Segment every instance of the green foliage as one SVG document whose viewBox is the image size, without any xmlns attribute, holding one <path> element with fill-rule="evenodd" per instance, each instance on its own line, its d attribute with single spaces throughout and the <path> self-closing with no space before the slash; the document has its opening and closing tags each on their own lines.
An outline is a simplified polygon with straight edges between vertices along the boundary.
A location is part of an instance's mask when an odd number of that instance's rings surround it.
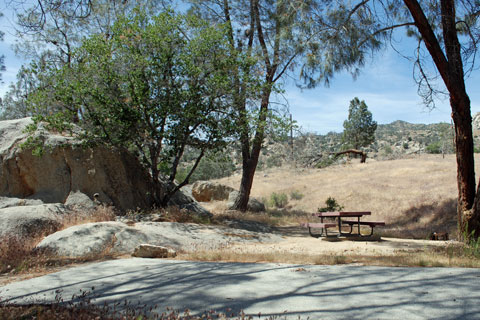
<svg viewBox="0 0 480 320">
<path fill-rule="evenodd" d="M 189 179 L 189 184 L 199 180 L 206 180 L 217 179 L 229 176 L 234 172 L 235 166 L 232 159 L 229 155 L 224 152 L 214 152 L 202 158 L 199 163 L 197 167 Z M 192 164 L 183 165 L 179 169 L 177 175 L 177 180 L 183 181 L 192 168 Z"/>
<path fill-rule="evenodd" d="M 328 197 L 326 201 L 325 202 L 326 207 L 318 208 L 317 211 L 320 212 L 324 212 L 339 211 L 343 210 L 344 207 L 339 204 L 338 203 L 336 199 L 332 197 Z"/>
<path fill-rule="evenodd" d="M 279 167 L 282 166 L 283 160 L 284 160 L 284 156 L 281 154 L 273 154 L 266 158 L 265 163 L 267 168 Z"/>
<path fill-rule="evenodd" d="M 322 157 L 320 161 L 316 163 L 315 167 L 321 169 L 321 168 L 325 168 L 329 166 L 330 166 L 335 163 L 335 162 L 334 158 L 330 157 Z"/>
<path fill-rule="evenodd" d="M 442 145 L 440 141 L 438 141 L 433 143 L 432 143 L 428 145 L 427 146 L 425 149 L 426 152 L 432 154 L 438 154 L 442 153 Z"/>
<path fill-rule="evenodd" d="M 469 228 L 468 227 L 468 223 L 467 223 L 464 230 L 462 231 L 462 235 L 465 243 L 464 246 L 464 251 L 467 256 L 475 257 L 476 258 L 480 258 L 480 237 L 475 238 L 475 230 L 472 230 L 469 234 L 468 232 Z"/>
<path fill-rule="evenodd" d="M 45 146 L 42 140 L 38 137 L 29 136 L 24 142 L 20 145 L 21 149 L 28 150 L 28 149 L 32 150 L 32 155 L 40 157 L 43 156 L 44 153 L 47 146 Z"/>
<path fill-rule="evenodd" d="M 403 148 L 406 150 L 410 148 L 409 147 L 408 142 L 404 142 L 403 144 Z"/>
<path fill-rule="evenodd" d="M 17 74 L 17 82 L 10 84 L 9 89 L 1 100 L 0 103 L 0 120 L 16 119 L 31 116 L 32 114 L 27 105 L 26 97 L 39 86 L 39 80 L 36 74 L 33 63 L 28 67 L 22 66 Z"/>
<path fill-rule="evenodd" d="M 393 151 L 391 147 L 392 146 L 386 145 L 383 150 L 384 150 L 385 155 L 389 155 L 393 153 Z"/>
<path fill-rule="evenodd" d="M 232 96 L 232 71 L 244 62 L 243 57 L 235 52 L 231 52 L 226 36 L 227 30 L 223 26 L 210 24 L 190 15 L 177 15 L 169 10 L 156 16 L 150 16 L 138 8 L 130 16 L 119 18 L 113 27 L 111 37 L 96 35 L 86 39 L 75 53 L 75 62 L 60 69 L 50 68 L 44 76 L 50 84 L 33 94 L 29 102 L 37 114 L 35 121 L 46 121 L 52 129 L 63 131 L 73 122 L 83 129 L 79 137 L 89 143 L 97 143 L 125 147 L 135 152 L 152 173 L 153 180 L 157 181 L 160 174 L 159 165 L 168 166 L 168 180 L 174 182 L 180 162 L 187 147 L 198 150 L 198 155 L 191 169 L 195 169 L 207 150 L 218 150 L 225 146 L 226 140 L 234 131 L 231 106 Z M 172 190 L 164 195 L 157 194 L 157 200 L 163 203 L 177 190 Z M 187 183 L 192 172 L 189 172 L 179 186 Z"/>
<path fill-rule="evenodd" d="M 363 147 L 367 147 L 375 141 L 375 132 L 377 128 L 377 123 L 372 119 L 372 115 L 364 101 L 361 101 L 356 97 L 350 101 L 349 112 L 348 119 L 343 122 L 344 130 L 342 139 L 344 143 L 356 149 Z"/>
<path fill-rule="evenodd" d="M 290 198 L 294 200 L 301 200 L 304 196 L 305 195 L 301 193 L 301 192 L 297 190 L 293 190 L 290 194 Z"/>
<path fill-rule="evenodd" d="M 278 193 L 278 194 L 274 192 L 270 196 L 270 198 L 268 202 L 269 206 L 279 208 L 283 208 L 287 205 L 288 201 L 288 198 L 286 194 L 284 193 Z"/>
</svg>

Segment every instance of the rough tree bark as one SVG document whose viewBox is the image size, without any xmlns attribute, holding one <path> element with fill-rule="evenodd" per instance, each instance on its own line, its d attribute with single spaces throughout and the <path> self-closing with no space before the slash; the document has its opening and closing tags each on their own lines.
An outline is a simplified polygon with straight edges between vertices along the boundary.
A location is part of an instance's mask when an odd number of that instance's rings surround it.
<svg viewBox="0 0 480 320">
<path fill-rule="evenodd" d="M 234 202 L 232 209 L 243 211 L 247 210 L 248 203 L 255 173 L 264 139 L 264 135 L 266 122 L 272 89 L 273 85 L 280 75 L 275 78 L 279 64 L 280 38 L 281 29 L 278 20 L 275 31 L 275 37 L 273 51 L 273 59 L 270 60 L 269 54 L 260 17 L 258 0 L 250 0 L 252 33 L 255 28 L 256 36 L 261 48 L 266 70 L 264 87 L 262 91 L 260 108 L 256 126 L 255 133 L 250 152 L 248 141 L 242 141 L 242 177 L 238 196 Z M 244 132 L 247 139 L 248 135 L 248 123 L 245 122 Z"/>
<path fill-rule="evenodd" d="M 253 181 L 261 150 L 264 138 L 265 123 L 268 109 L 269 99 L 271 92 L 270 85 L 263 90 L 259 119 L 256 132 L 252 145 L 252 151 L 248 150 L 243 150 L 243 153 L 248 153 L 243 156 L 242 169 L 242 177 L 238 196 L 234 202 L 233 208 L 242 211 L 246 211 L 247 209 L 250 193 L 253 183 Z"/>
<path fill-rule="evenodd" d="M 441 7 L 443 38 L 446 57 L 422 9 L 417 0 L 403 0 L 411 14 L 429 52 L 445 84 L 450 96 L 450 101 L 455 129 L 455 140 L 457 167 L 458 201 L 457 211 L 459 228 L 462 233 L 472 234 L 477 239 L 480 235 L 480 218 L 478 206 L 472 207 L 480 200 L 475 200 L 475 183 L 473 137 L 471 119 L 470 101 L 465 88 L 463 65 L 461 54 L 461 48 L 458 38 L 456 27 L 455 4 L 454 0 L 440 0 Z"/>
</svg>

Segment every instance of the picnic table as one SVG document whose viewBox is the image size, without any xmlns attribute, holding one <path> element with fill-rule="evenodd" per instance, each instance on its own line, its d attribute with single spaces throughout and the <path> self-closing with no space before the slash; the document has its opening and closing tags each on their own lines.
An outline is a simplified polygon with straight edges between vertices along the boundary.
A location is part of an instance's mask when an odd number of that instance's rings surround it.
<svg viewBox="0 0 480 320">
<path fill-rule="evenodd" d="M 380 221 L 362 221 L 361 218 L 372 214 L 367 211 L 355 212 L 335 211 L 337 212 L 322 212 L 312 213 L 312 215 L 321 218 L 320 223 L 304 223 L 303 226 L 308 228 L 310 236 L 319 237 L 323 236 L 328 237 L 328 228 L 338 228 L 338 237 L 343 236 L 352 236 L 369 237 L 373 236 L 374 227 L 379 226 L 384 226 L 386 222 Z M 360 229 L 361 225 L 370 227 L 370 235 L 362 235 Z M 343 232 L 341 227 L 347 224 L 350 228 L 349 232 Z M 319 229 L 321 230 L 320 234 L 314 234 L 311 229 Z M 325 218 L 333 218 L 333 222 L 324 222 Z M 358 233 L 353 233 L 354 229 L 355 225 Z M 345 218 L 350 218 L 349 220 L 345 220 Z M 351 220 L 351 218 L 356 218 L 355 220 Z"/>
</svg>

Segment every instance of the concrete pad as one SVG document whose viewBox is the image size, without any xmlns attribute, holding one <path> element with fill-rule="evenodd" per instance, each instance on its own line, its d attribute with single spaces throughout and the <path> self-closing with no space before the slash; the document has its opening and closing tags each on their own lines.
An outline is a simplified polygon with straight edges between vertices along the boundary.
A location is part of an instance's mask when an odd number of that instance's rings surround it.
<svg viewBox="0 0 480 320">
<path fill-rule="evenodd" d="M 151 306 L 157 305 L 155 311 L 162 313 L 167 306 L 179 310 L 190 309 L 194 314 L 213 309 L 219 312 L 229 309 L 234 313 L 244 310 L 249 315 L 262 314 L 262 319 L 272 315 L 281 315 L 281 319 L 368 319 L 480 319 L 480 270 L 456 268 L 404 268 L 349 266 L 325 266 L 274 264 L 217 263 L 131 258 L 89 264 L 36 278 L 10 284 L 0 288 L 1 299 L 5 302 L 26 303 L 34 301 L 41 302 L 53 301 L 58 290 L 66 302 L 73 295 L 94 287 L 93 302 L 101 304 L 127 300 L 134 304 L 139 302 Z"/>
</svg>

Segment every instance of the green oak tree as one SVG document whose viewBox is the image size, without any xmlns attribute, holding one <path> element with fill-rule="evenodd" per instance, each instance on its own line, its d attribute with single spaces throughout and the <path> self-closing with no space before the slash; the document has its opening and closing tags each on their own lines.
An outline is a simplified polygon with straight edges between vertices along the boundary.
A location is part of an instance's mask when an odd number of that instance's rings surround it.
<svg viewBox="0 0 480 320">
<path fill-rule="evenodd" d="M 232 55 L 225 34 L 225 29 L 218 25 L 213 26 L 191 15 L 176 15 L 170 10 L 153 17 L 138 9 L 126 17 L 121 18 L 113 25 L 111 35 L 100 34 L 87 38 L 79 49 L 74 51 L 74 60 L 61 68 L 52 67 L 49 74 L 42 73 L 43 87 L 30 96 L 29 102 L 37 114 L 36 121 L 46 121 L 50 126 L 62 131 L 70 129 L 73 119 L 78 119 L 77 124 L 83 129 L 78 137 L 91 144 L 98 143 L 128 148 L 139 157 L 150 172 L 154 186 L 152 194 L 157 205 L 165 206 L 173 194 L 186 184 L 200 161 L 208 150 L 219 150 L 227 143 L 233 128 L 232 119 L 232 70 L 243 62 L 241 55 Z M 191 169 L 178 184 L 174 183 L 181 159 L 187 147 L 198 150 L 197 156 Z M 170 184 L 166 190 L 159 185 L 166 180 Z"/>
<path fill-rule="evenodd" d="M 26 98 L 38 87 L 42 87 L 42 78 L 36 76 L 42 74 L 42 68 L 59 68 L 74 63 L 74 52 L 81 44 L 83 38 L 96 34 L 101 33 L 108 37 L 112 34 L 112 27 L 114 22 L 119 16 L 129 13 L 137 5 L 141 5 L 150 12 L 158 11 L 159 3 L 130 0 L 40 0 L 32 1 L 20 0 L 6 2 L 6 7 L 14 12 L 15 31 L 16 41 L 14 47 L 17 55 L 21 56 L 26 60 L 30 62 L 22 66 L 18 73 L 16 82 L 11 84 L 8 91 L 2 99 L 1 113 L 0 117 L 7 119 L 29 115 L 24 107 Z"/>
</svg>

